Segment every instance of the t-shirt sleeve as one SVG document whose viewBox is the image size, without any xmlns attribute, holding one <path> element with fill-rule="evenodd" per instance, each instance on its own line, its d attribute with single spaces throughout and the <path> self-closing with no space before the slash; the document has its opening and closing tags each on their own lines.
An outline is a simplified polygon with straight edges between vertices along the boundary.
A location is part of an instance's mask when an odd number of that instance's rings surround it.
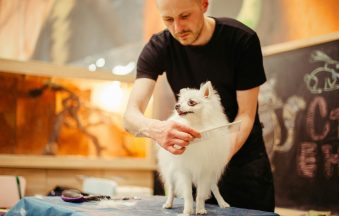
<svg viewBox="0 0 339 216">
<path fill-rule="evenodd" d="M 159 39 L 157 35 L 154 35 L 150 40 L 144 47 L 138 59 L 137 64 L 137 73 L 136 78 L 149 78 L 157 81 L 157 77 L 163 73 L 165 69 L 165 45 L 163 41 Z"/>
<path fill-rule="evenodd" d="M 243 45 L 240 49 L 237 58 L 236 81 L 236 90 L 245 90 L 259 86 L 265 82 L 266 78 L 263 64 L 263 60 L 260 43 L 259 39 L 257 34 L 253 34 Z"/>
</svg>

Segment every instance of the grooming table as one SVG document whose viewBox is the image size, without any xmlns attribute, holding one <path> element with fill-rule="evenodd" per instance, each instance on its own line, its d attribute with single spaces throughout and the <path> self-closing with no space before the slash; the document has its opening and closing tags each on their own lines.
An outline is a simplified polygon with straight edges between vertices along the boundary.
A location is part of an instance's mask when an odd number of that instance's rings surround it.
<svg viewBox="0 0 339 216">
<path fill-rule="evenodd" d="M 141 200 L 128 200 L 114 201 L 118 203 L 114 208 L 110 207 L 110 208 L 99 206 L 97 201 L 78 203 L 71 203 L 65 202 L 59 197 L 44 197 L 25 197 L 18 202 L 10 210 L 5 216 L 16 216 L 23 215 L 27 216 L 40 215 L 67 216 L 143 216 L 157 216 L 161 215 L 172 216 L 176 216 L 182 212 L 183 208 L 183 199 L 174 199 L 174 205 L 172 209 L 163 209 L 162 205 L 165 201 L 165 197 L 161 196 L 141 197 Z M 215 205 L 206 204 L 208 215 L 219 216 L 235 216 L 233 215 L 242 216 L 278 216 L 275 213 L 244 209 L 229 207 L 231 208 L 221 209 Z"/>
</svg>

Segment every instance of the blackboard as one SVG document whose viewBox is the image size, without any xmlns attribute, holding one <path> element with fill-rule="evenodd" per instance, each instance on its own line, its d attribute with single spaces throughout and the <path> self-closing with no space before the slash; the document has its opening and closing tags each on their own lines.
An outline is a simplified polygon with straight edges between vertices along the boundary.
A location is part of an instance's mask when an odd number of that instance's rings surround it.
<svg viewBox="0 0 339 216">
<path fill-rule="evenodd" d="M 264 65 L 268 81 L 261 87 L 259 99 L 259 111 L 261 120 L 264 125 L 264 135 L 267 149 L 271 161 L 274 176 L 276 197 L 276 206 L 304 210 L 328 210 L 339 213 L 339 33 L 330 38 L 324 41 L 317 39 L 315 43 L 292 47 L 287 44 L 284 45 L 289 49 L 269 54 L 264 54 Z"/>
</svg>

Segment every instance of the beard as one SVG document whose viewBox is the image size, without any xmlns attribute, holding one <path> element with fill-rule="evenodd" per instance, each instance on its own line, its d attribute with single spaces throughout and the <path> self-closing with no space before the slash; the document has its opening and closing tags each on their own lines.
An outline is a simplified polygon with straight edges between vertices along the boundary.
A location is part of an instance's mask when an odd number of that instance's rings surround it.
<svg viewBox="0 0 339 216">
<path fill-rule="evenodd" d="M 203 27 L 202 25 L 201 28 L 196 31 L 188 30 L 184 30 L 180 32 L 174 34 L 174 38 L 178 41 L 183 45 L 191 45 L 198 40 L 201 34 Z"/>
</svg>

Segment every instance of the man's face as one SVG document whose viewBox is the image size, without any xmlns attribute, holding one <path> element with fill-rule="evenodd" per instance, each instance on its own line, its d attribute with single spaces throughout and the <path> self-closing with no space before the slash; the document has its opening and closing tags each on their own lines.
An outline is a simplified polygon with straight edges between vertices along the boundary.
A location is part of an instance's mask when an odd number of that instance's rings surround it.
<svg viewBox="0 0 339 216">
<path fill-rule="evenodd" d="M 206 3 L 205 5 L 203 0 L 199 1 L 200 0 L 157 0 L 159 11 L 164 23 L 174 38 L 178 40 L 182 45 L 192 45 L 196 42 L 200 35 L 203 28 L 204 22 L 204 13 L 207 9 Z"/>
</svg>

